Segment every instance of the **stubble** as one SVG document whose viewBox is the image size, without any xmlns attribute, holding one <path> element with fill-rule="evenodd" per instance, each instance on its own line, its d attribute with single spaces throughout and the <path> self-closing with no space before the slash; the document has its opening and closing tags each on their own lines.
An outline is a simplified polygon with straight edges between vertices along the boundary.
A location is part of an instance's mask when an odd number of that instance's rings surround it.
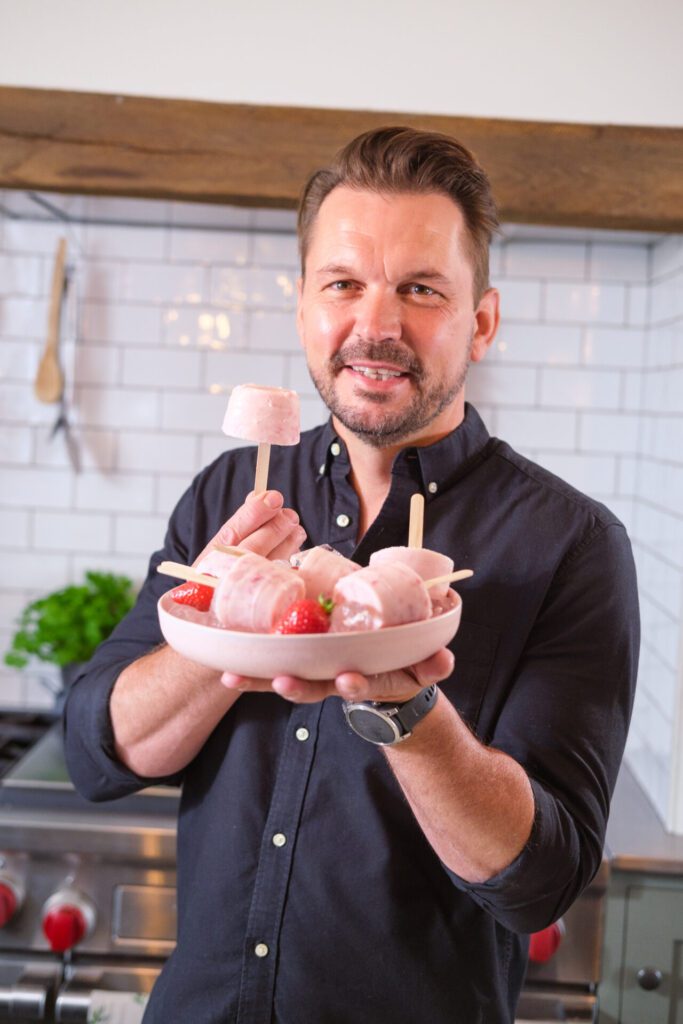
<svg viewBox="0 0 683 1024">
<path fill-rule="evenodd" d="M 455 376 L 444 380 L 431 379 L 423 364 L 409 351 L 398 349 L 395 343 L 377 343 L 349 342 L 336 353 L 322 370 L 314 371 L 309 362 L 309 371 L 315 386 L 326 406 L 341 424 L 366 443 L 378 449 L 399 443 L 422 432 L 456 399 L 465 384 L 470 362 L 471 340 Z M 367 404 L 377 407 L 388 406 L 393 399 L 390 394 L 363 388 L 362 380 L 354 387 L 357 403 L 343 402 L 338 395 L 336 384 L 339 375 L 349 363 L 366 361 L 387 362 L 410 375 L 414 394 L 409 403 L 396 411 L 387 410 L 384 417 L 368 409 Z"/>
</svg>

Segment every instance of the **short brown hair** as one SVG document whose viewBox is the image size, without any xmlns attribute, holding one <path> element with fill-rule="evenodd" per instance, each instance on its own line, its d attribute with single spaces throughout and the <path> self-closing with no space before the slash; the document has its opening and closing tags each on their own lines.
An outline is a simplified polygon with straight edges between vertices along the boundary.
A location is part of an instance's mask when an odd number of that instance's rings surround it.
<svg viewBox="0 0 683 1024">
<path fill-rule="evenodd" d="M 306 182 L 299 205 L 298 228 L 302 275 L 305 271 L 305 263 L 312 227 L 324 199 L 337 186 L 387 193 L 407 192 L 444 194 L 453 200 L 463 213 L 468 235 L 468 254 L 472 262 L 474 299 L 476 303 L 489 285 L 489 245 L 499 225 L 489 179 L 470 152 L 456 140 L 444 134 L 403 127 L 386 127 L 366 132 L 351 141 L 339 152 L 330 166 L 317 171 Z"/>
</svg>

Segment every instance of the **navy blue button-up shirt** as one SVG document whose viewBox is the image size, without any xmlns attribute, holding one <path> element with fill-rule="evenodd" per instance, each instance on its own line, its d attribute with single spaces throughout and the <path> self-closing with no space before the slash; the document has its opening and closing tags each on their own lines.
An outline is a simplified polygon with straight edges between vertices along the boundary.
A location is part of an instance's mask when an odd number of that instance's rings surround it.
<svg viewBox="0 0 683 1024">
<path fill-rule="evenodd" d="M 272 694 L 243 694 L 184 771 L 178 831 L 178 944 L 152 994 L 144 1021 L 159 1024 L 384 1024 L 502 1024 L 512 1021 L 525 966 L 526 934 L 551 922 L 572 902 L 598 868 L 612 787 L 621 757 L 632 703 L 638 647 L 638 613 L 632 557 L 624 529 L 609 511 L 491 437 L 470 405 L 462 426 L 433 446 L 403 449 L 394 462 L 390 492 L 377 518 L 356 546 L 359 509 L 346 450 L 329 425 L 304 433 L 299 447 L 277 449 L 271 461 L 270 482 L 299 513 L 311 545 L 327 543 L 364 564 L 379 547 L 407 544 L 409 497 L 419 489 L 426 497 L 424 545 L 448 554 L 476 575 L 461 585 L 463 620 L 454 642 L 455 670 L 441 688 L 483 742 L 511 754 L 529 773 L 536 806 L 532 837 L 515 863 L 483 884 L 469 884 L 440 861 L 421 832 L 381 750 L 350 732 L 338 698 L 296 707 Z M 71 692 L 65 715 L 66 761 L 81 793 L 96 800 L 118 797 L 150 782 L 129 772 L 115 757 L 107 700 L 123 667 L 161 642 L 155 603 L 170 583 L 154 571 L 162 558 L 191 563 L 253 486 L 255 450 L 243 449 L 224 454 L 197 477 L 171 518 L 163 549 L 156 553 L 136 607 L 99 651 Z"/>
</svg>

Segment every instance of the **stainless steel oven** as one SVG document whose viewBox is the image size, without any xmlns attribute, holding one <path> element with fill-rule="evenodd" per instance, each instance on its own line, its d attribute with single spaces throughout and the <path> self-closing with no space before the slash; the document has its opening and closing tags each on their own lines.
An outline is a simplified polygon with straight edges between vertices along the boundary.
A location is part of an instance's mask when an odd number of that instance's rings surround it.
<svg viewBox="0 0 683 1024">
<path fill-rule="evenodd" d="M 18 760 L 0 780 L 0 1021 L 42 1021 L 51 1024 L 83 1024 L 100 1019 L 136 1024 L 141 1018 L 146 997 L 174 945 L 176 932 L 175 843 L 179 791 L 161 786 L 106 805 L 92 805 L 81 799 L 70 784 L 65 768 L 58 725 L 49 718 L 33 731 L 25 728 L 26 742 L 17 749 Z M 608 870 L 605 863 L 595 881 L 570 910 L 561 925 L 534 939 L 533 955 L 519 1008 L 518 1022 L 596 1021 L 603 909 Z"/>
<path fill-rule="evenodd" d="M 593 881 L 560 922 L 531 939 L 530 960 L 525 983 L 517 1012 L 517 1024 L 528 1022 L 596 1022 L 598 1017 L 598 988 L 601 970 L 601 960 L 606 894 L 609 877 L 609 866 L 606 858 Z"/>
<path fill-rule="evenodd" d="M 176 931 L 176 884 L 175 855 L 178 790 L 168 787 L 155 787 L 130 797 L 99 806 L 82 801 L 69 782 L 63 758 L 59 725 L 52 720 L 43 734 L 0 779 L 0 1021 L 38 1021 L 77 1024 L 100 1020 L 140 1021 L 144 1003 L 166 958 L 174 947 Z"/>
</svg>

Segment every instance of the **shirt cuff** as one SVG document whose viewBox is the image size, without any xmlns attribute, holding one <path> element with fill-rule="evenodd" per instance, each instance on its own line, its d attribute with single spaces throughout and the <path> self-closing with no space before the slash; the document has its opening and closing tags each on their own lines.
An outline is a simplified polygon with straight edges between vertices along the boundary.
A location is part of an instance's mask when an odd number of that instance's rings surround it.
<svg viewBox="0 0 683 1024">
<path fill-rule="evenodd" d="M 482 883 L 470 883 L 444 865 L 445 870 L 457 888 L 467 893 L 499 922 L 516 932 L 529 933 L 541 929 L 558 919 L 584 888 L 580 880 L 585 877 L 589 880 L 597 869 L 599 858 L 593 870 L 582 870 L 582 854 L 587 857 L 591 851 L 582 850 L 576 825 L 558 800 L 549 793 L 535 779 L 530 779 L 535 803 L 535 813 L 531 834 L 522 851 L 507 867 Z"/>
<path fill-rule="evenodd" d="M 101 801 L 120 798 L 153 784 L 178 781 L 177 776 L 171 779 L 147 778 L 137 774 L 123 764 L 117 756 L 109 706 L 110 696 L 117 678 L 130 662 L 123 662 L 114 666 L 90 669 L 86 666 L 71 688 L 64 708 L 63 725 L 67 766 L 76 789 L 88 800 Z"/>
</svg>

